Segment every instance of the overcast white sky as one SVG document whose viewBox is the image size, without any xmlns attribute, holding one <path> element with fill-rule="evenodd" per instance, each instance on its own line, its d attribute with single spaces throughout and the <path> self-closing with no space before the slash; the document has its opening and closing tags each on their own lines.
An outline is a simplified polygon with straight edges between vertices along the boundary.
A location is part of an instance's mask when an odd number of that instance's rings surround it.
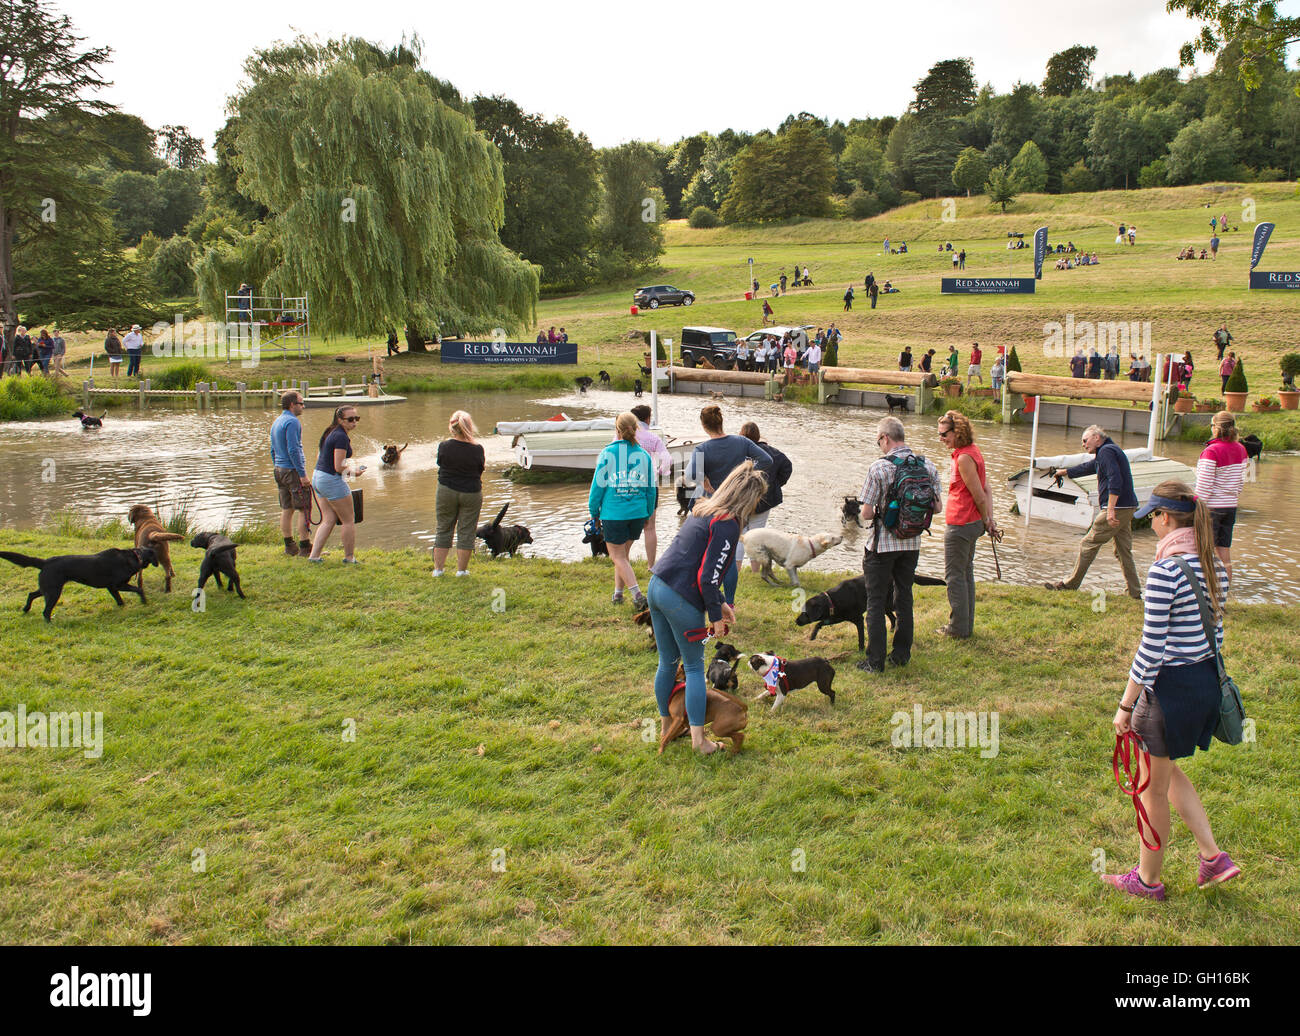
<svg viewBox="0 0 1300 1036">
<path fill-rule="evenodd" d="M 1094 77 L 1177 65 L 1178 46 L 1194 36 L 1194 22 L 1164 11 L 1164 0 L 903 0 L 884 3 L 811 0 L 696 0 L 674 3 L 573 0 L 491 0 L 420 5 L 407 0 L 227 0 L 205 6 L 167 0 L 52 0 L 90 44 L 113 48 L 106 98 L 154 127 L 182 123 L 209 145 L 225 118 L 225 104 L 242 79 L 242 64 L 253 48 L 303 33 L 327 38 L 350 33 L 391 45 L 405 33 L 416 32 L 425 40 L 425 66 L 468 96 L 499 93 L 546 117 L 564 116 L 599 148 L 632 139 L 674 140 L 701 130 L 774 128 L 790 112 L 809 111 L 832 119 L 901 114 L 913 96 L 913 85 L 937 59 L 971 57 L 978 81 L 1005 93 L 1017 81 L 1041 82 L 1049 55 L 1078 43 L 1098 46 Z M 1300 0 L 1283 0 L 1282 11 L 1300 14 Z"/>
</svg>

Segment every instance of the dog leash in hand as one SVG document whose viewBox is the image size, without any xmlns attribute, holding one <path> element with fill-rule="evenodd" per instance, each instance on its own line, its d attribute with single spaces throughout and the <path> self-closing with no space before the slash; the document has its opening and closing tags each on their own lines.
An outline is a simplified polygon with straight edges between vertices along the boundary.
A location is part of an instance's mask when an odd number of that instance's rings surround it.
<svg viewBox="0 0 1300 1036">
<path fill-rule="evenodd" d="M 1117 734 L 1112 757 L 1112 768 L 1117 783 L 1122 791 L 1133 799 L 1140 841 L 1147 850 L 1156 851 L 1161 849 L 1160 839 L 1152 824 L 1140 799 L 1140 793 L 1149 786 L 1151 775 L 1150 756 L 1140 736 L 1130 729 L 1122 735 Z M 1144 824 L 1155 844 L 1148 840 L 1143 830 Z M 1145 778 L 1142 772 L 1144 758 L 1146 762 Z"/>
</svg>

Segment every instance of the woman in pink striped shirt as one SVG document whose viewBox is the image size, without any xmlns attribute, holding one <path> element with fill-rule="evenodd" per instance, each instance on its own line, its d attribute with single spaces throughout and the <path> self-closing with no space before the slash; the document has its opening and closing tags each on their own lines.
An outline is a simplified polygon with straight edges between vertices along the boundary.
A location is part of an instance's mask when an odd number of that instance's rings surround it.
<svg viewBox="0 0 1300 1036">
<path fill-rule="evenodd" d="M 1233 415 L 1227 411 L 1219 411 L 1212 420 L 1213 437 L 1198 459 L 1195 493 L 1197 499 L 1204 502 L 1210 510 L 1216 552 L 1231 578 L 1230 551 L 1238 503 L 1249 462 L 1246 450 L 1238 440 L 1238 433 Z"/>
</svg>

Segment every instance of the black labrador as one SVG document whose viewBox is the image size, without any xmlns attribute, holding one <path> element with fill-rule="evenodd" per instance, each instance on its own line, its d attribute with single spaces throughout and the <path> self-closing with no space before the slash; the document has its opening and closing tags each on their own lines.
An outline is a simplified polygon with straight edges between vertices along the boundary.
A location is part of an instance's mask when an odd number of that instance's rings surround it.
<svg viewBox="0 0 1300 1036">
<path fill-rule="evenodd" d="M 227 578 L 226 591 L 235 590 L 240 598 L 245 598 L 236 565 L 236 557 L 237 545 L 225 535 L 218 533 L 198 533 L 191 541 L 191 547 L 205 550 L 205 556 L 202 562 L 197 586 L 201 590 L 209 577 L 215 578 L 218 588 L 222 588 L 222 574 Z"/>
<path fill-rule="evenodd" d="M 801 626 L 815 623 L 809 641 L 815 640 L 818 631 L 824 626 L 847 622 L 852 623 L 857 629 L 860 652 L 865 650 L 865 621 L 868 605 L 866 576 L 858 576 L 841 582 L 829 590 L 809 597 L 796 620 L 796 625 Z M 892 631 L 896 628 L 897 620 L 894 598 L 895 587 L 892 581 L 887 589 L 884 610 Z M 946 585 L 945 580 L 917 573 L 914 577 L 914 584 L 923 586 Z"/>
<path fill-rule="evenodd" d="M 508 501 L 492 522 L 480 525 L 476 531 L 476 538 L 484 541 L 494 558 L 503 553 L 508 553 L 512 558 L 521 545 L 533 543 L 530 531 L 523 525 L 503 526 L 501 523 L 510 505 Z"/>
<path fill-rule="evenodd" d="M 93 555 L 67 555 L 41 559 L 1 550 L 0 557 L 17 565 L 39 569 L 38 589 L 29 594 L 23 612 L 28 613 L 35 598 L 43 596 L 45 600 L 43 617 L 48 622 L 66 584 L 70 582 L 107 590 L 119 607 L 125 605 L 120 592 L 124 590 L 139 594 L 142 603 L 147 603 L 143 589 L 130 583 L 145 567 L 158 564 L 153 547 L 138 547 L 130 549 L 109 549 Z"/>
</svg>

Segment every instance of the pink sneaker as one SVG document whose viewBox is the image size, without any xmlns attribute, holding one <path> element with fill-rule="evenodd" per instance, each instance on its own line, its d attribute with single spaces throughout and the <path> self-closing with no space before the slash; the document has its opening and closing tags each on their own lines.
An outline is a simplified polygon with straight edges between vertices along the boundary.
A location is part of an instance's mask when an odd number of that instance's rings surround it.
<svg viewBox="0 0 1300 1036">
<path fill-rule="evenodd" d="M 1103 875 L 1102 880 L 1106 883 L 1131 895 L 1161 901 L 1165 900 L 1165 888 L 1162 882 L 1152 886 L 1148 886 L 1140 879 L 1137 865 L 1131 871 L 1123 875 Z"/>
<path fill-rule="evenodd" d="M 1225 882 L 1240 875 L 1241 869 L 1231 859 L 1226 852 L 1221 852 L 1210 861 L 1199 857 L 1199 864 L 1197 882 L 1198 887 L 1202 889 Z"/>
</svg>

